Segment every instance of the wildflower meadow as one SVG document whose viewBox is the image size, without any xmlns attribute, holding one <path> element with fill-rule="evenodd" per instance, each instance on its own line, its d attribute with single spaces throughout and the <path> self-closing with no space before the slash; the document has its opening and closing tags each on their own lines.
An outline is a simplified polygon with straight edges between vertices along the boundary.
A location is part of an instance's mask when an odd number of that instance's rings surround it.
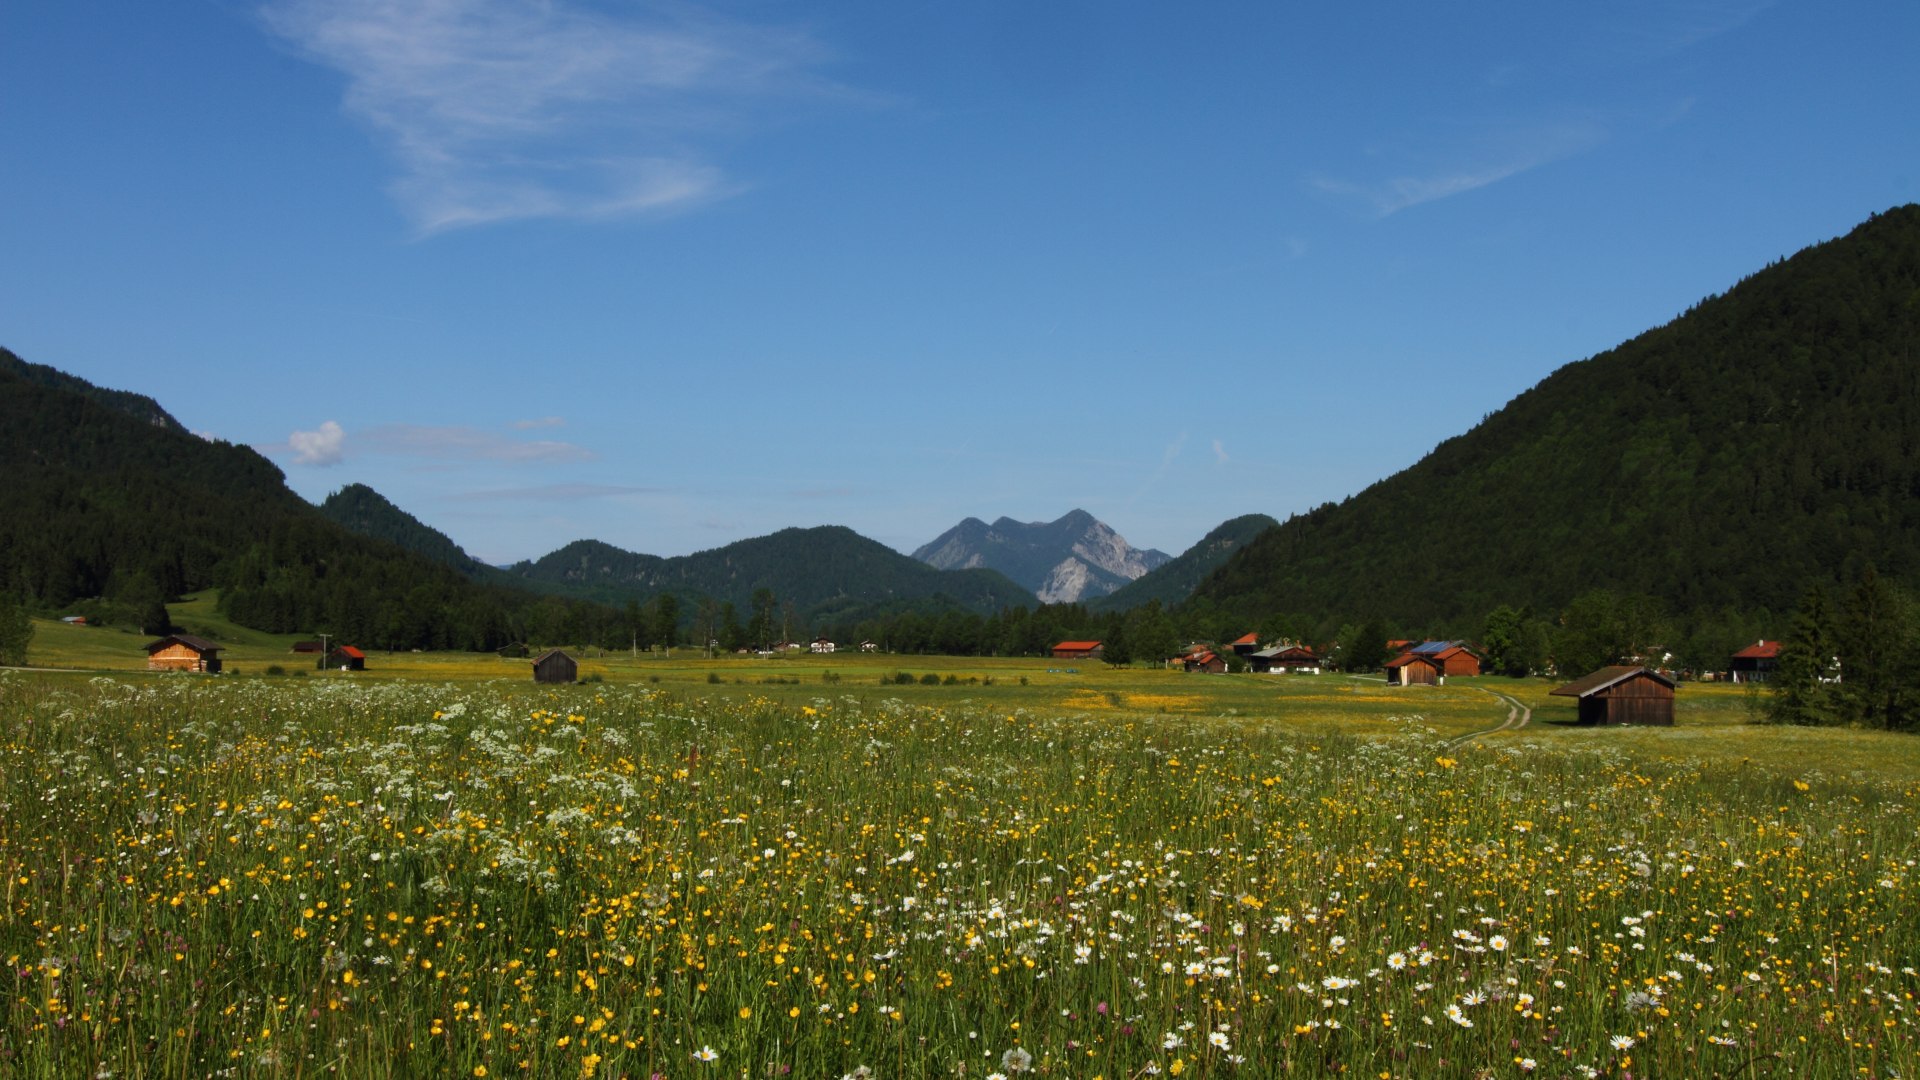
<svg viewBox="0 0 1920 1080">
<path fill-rule="evenodd" d="M 0 957 L 7 962 L 0 1076 L 975 1077 L 1311 1076 L 1908 1077 L 1920 1074 L 1916 793 L 1912 779 L 1711 757 L 1667 756 L 1541 733 L 1461 744 L 1409 713 L 1369 737 L 1295 730 L 1256 716 L 1159 716 L 994 707 L 990 693 L 955 705 L 912 704 L 869 689 L 799 702 L 612 683 L 542 691 L 517 683 L 0 676 Z"/>
</svg>

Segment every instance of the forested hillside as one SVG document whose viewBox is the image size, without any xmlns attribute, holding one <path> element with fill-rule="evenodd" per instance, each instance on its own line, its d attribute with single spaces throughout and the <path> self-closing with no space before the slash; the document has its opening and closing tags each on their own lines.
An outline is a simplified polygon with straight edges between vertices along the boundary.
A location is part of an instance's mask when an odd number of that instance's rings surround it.
<svg viewBox="0 0 1920 1080">
<path fill-rule="evenodd" d="M 1109 595 L 1093 599 L 1086 604 L 1091 611 L 1124 611 L 1156 600 L 1169 607 L 1184 601 L 1210 573 L 1225 563 L 1233 553 L 1264 531 L 1277 525 L 1277 521 L 1268 515 L 1256 513 L 1233 518 L 1221 524 L 1183 553 Z"/>
<path fill-rule="evenodd" d="M 1347 500 L 1293 518 L 1250 543 L 1199 586 L 1195 602 L 1250 616 L 1281 610 L 1325 617 L 1377 617 L 1407 629 L 1448 625 L 1471 631 L 1498 604 L 1552 611 L 1593 589 L 1650 597 L 1672 613 L 1790 611 L 1807 584 L 1853 579 L 1866 562 L 1911 587 L 1920 575 L 1920 207 L 1909 205 L 1876 216 L 1846 235 L 1778 262 L 1663 326 L 1598 356 L 1565 366 L 1466 433 L 1441 444 L 1417 464 Z"/>
<path fill-rule="evenodd" d="M 0 358 L 0 451 L 9 463 L 7 482 L 0 485 L 0 588 L 43 610 L 63 612 L 77 603 L 102 616 L 141 624 L 162 600 L 217 585 L 228 616 L 242 625 L 274 632 L 325 632 L 370 648 L 489 648 L 521 636 L 544 640 L 628 639 L 621 616 L 604 607 L 474 584 L 452 568 L 381 541 L 356 536 L 332 522 L 286 487 L 280 469 L 252 449 L 189 435 L 149 398 L 98 388 L 43 365 L 26 364 L 9 352 Z"/>
<path fill-rule="evenodd" d="M 322 515 L 354 533 L 385 541 L 471 576 L 484 574 L 488 568 L 470 556 L 445 534 L 426 525 L 365 484 L 352 483 L 331 494 L 319 506 Z"/>
<path fill-rule="evenodd" d="M 762 590 L 770 593 L 784 616 L 788 611 L 803 627 L 830 622 L 844 623 L 887 612 L 959 610 L 985 614 L 1007 607 L 1033 604 L 1033 596 L 997 572 L 986 570 L 939 571 L 842 526 L 792 528 L 691 555 L 667 558 L 630 552 L 598 541 L 580 540 L 536 560 L 515 564 L 506 573 L 534 586 L 566 586 L 607 602 L 646 601 L 662 595 L 675 595 L 683 611 L 695 611 L 704 599 L 746 612 Z"/>
</svg>

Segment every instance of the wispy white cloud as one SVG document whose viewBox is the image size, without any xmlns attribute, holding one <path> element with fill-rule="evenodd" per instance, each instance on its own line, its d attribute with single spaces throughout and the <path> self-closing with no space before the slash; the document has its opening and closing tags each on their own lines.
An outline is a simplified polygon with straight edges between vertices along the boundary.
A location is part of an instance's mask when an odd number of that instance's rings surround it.
<svg viewBox="0 0 1920 1080">
<path fill-rule="evenodd" d="M 517 430 L 530 430 L 565 426 L 566 422 L 561 416 L 548 416 L 539 418 L 514 421 L 510 426 Z"/>
<path fill-rule="evenodd" d="M 516 463 L 551 462 L 576 462 L 594 459 L 596 455 L 585 448 L 565 442 L 546 440 L 519 441 L 488 430 L 464 426 L 438 426 L 403 424 L 389 424 L 365 430 L 356 437 L 356 444 L 369 452 L 400 456 L 420 457 L 444 461 L 478 461 Z"/>
<path fill-rule="evenodd" d="M 1408 208 L 1476 190 L 1538 167 L 1584 153 L 1606 140 L 1606 130 L 1595 122 L 1577 121 L 1557 124 L 1529 126 L 1469 139 L 1467 148 L 1398 155 L 1438 162 L 1416 172 L 1373 181 L 1353 181 L 1321 175 L 1311 178 L 1310 183 L 1321 192 L 1364 200 L 1378 217 L 1386 217 Z"/>
<path fill-rule="evenodd" d="M 346 437 L 344 429 L 334 420 L 323 421 L 314 431 L 295 431 L 288 437 L 287 446 L 294 454 L 294 464 L 312 466 L 332 466 L 343 460 Z"/>
<path fill-rule="evenodd" d="M 1224 447 L 1223 441 L 1217 438 L 1212 441 L 1212 449 L 1218 464 L 1227 464 L 1231 459 Z"/>
<path fill-rule="evenodd" d="M 649 4 L 597 8 L 567 0 L 269 0 L 261 14 L 270 30 L 346 78 L 345 107 L 385 137 L 400 169 L 391 192 L 422 233 L 525 218 L 614 218 L 681 208 L 728 194 L 738 187 L 697 146 L 705 137 L 739 128 L 754 113 L 802 97 L 839 92 L 810 72 L 825 60 L 823 49 L 803 32 L 744 24 L 681 5 Z"/>
<path fill-rule="evenodd" d="M 542 502 L 576 502 L 630 495 L 659 494 L 666 489 L 635 486 L 576 483 L 567 483 L 469 492 L 448 496 L 449 501 L 470 502 L 527 501 Z"/>
</svg>

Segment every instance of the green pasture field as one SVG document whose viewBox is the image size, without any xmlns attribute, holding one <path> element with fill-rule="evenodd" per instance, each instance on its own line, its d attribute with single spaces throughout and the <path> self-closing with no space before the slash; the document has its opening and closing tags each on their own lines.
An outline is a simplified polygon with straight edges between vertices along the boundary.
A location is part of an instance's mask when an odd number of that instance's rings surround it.
<svg viewBox="0 0 1920 1080">
<path fill-rule="evenodd" d="M 1740 695 L 1702 687 L 1675 729 L 1590 731 L 1550 722 L 1462 742 L 1508 715 L 1489 690 L 1545 705 L 1546 683 L 1481 680 L 1400 691 L 1347 677 L 1221 677 L 1000 661 L 596 659 L 600 682 L 550 689 L 469 658 L 395 657 L 365 674 L 289 677 L 0 672 L 1 1076 L 1017 1077 L 1915 1076 L 1920 920 L 1914 740 L 1857 732 L 1798 733 L 1741 724 Z M 958 685 L 879 685 L 895 669 L 956 675 Z"/>
</svg>

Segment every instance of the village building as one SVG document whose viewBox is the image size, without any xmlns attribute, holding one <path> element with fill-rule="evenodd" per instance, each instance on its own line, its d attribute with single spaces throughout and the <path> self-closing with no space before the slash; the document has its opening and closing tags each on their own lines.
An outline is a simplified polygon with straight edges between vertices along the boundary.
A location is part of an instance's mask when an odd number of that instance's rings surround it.
<svg viewBox="0 0 1920 1080">
<path fill-rule="evenodd" d="M 523 642 L 516 641 L 500 647 L 496 654 L 503 658 L 516 659 L 523 659 L 531 656 L 531 648 Z"/>
<path fill-rule="evenodd" d="M 219 657 L 220 647 L 209 641 L 190 634 L 173 634 L 146 645 L 148 671 L 186 671 L 208 673 L 219 673 L 223 667 Z"/>
<path fill-rule="evenodd" d="M 317 640 L 302 640 L 294 643 L 291 647 L 292 652 L 298 654 L 318 654 L 325 651 L 323 643 Z"/>
<path fill-rule="evenodd" d="M 870 640 L 862 640 L 859 644 L 859 648 L 861 652 L 866 653 L 877 652 L 879 647 L 876 643 Z"/>
<path fill-rule="evenodd" d="M 1412 653 L 1430 657 L 1438 663 L 1442 676 L 1477 676 L 1482 673 L 1480 658 L 1462 641 L 1428 640 L 1406 650 Z"/>
<path fill-rule="evenodd" d="M 569 684 L 577 681 L 577 663 L 572 657 L 563 651 L 554 648 L 532 661 L 534 681 L 538 683 L 561 684 Z"/>
<path fill-rule="evenodd" d="M 1313 649 L 1303 645 L 1290 644 L 1276 646 L 1251 653 L 1248 657 L 1250 669 L 1256 673 L 1283 674 L 1318 674 L 1322 672 L 1323 662 Z"/>
<path fill-rule="evenodd" d="M 1583 724 L 1625 724 L 1671 726 L 1674 721 L 1675 682 L 1660 673 L 1639 665 L 1621 665 L 1603 668 L 1569 684 L 1550 691 L 1552 695 L 1578 698 L 1578 721 Z"/>
<path fill-rule="evenodd" d="M 363 651 L 354 646 L 336 646 L 328 651 L 319 665 L 324 670 L 365 671 L 365 655 Z"/>
<path fill-rule="evenodd" d="M 1188 672 L 1217 673 L 1225 673 L 1226 663 L 1218 654 L 1208 649 L 1201 649 L 1197 651 L 1190 651 L 1182 656 L 1183 669 Z"/>
<path fill-rule="evenodd" d="M 836 651 L 836 644 L 823 636 L 812 641 L 809 647 L 811 652 L 815 654 L 830 654 Z"/>
<path fill-rule="evenodd" d="M 1254 654 L 1260 648 L 1257 633 L 1248 633 L 1230 643 L 1229 647 L 1239 656 L 1248 657 Z"/>
<path fill-rule="evenodd" d="M 1386 663 L 1385 668 L 1388 686 L 1433 685 L 1443 683 L 1442 664 L 1431 656 L 1410 651 L 1402 653 Z"/>
<path fill-rule="evenodd" d="M 1057 644 L 1051 650 L 1052 657 L 1056 659 L 1085 659 L 1102 657 L 1104 651 L 1103 642 L 1096 640 L 1092 641 L 1064 641 Z"/>
<path fill-rule="evenodd" d="M 1738 683 L 1764 683 L 1770 681 L 1778 667 L 1781 642 L 1762 639 L 1731 655 L 1728 672 L 1730 681 Z"/>
</svg>

